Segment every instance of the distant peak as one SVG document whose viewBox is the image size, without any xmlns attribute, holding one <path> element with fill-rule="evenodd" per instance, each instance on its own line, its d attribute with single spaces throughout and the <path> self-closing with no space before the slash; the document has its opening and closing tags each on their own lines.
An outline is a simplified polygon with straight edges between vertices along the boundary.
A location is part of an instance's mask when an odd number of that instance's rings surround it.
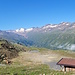
<svg viewBox="0 0 75 75">
<path fill-rule="evenodd" d="M 53 28 L 57 27 L 57 25 L 49 24 L 46 25 L 41 28 L 45 29 L 49 28 Z"/>
<path fill-rule="evenodd" d="M 26 30 L 23 28 L 19 28 L 21 29 L 16 29 L 16 32 L 24 32 Z"/>
<path fill-rule="evenodd" d="M 24 29 L 26 28 L 19 28 L 21 29 L 16 29 L 16 32 L 21 32 L 21 33 L 25 32 L 29 32 L 33 30 L 35 28 Z"/>
</svg>

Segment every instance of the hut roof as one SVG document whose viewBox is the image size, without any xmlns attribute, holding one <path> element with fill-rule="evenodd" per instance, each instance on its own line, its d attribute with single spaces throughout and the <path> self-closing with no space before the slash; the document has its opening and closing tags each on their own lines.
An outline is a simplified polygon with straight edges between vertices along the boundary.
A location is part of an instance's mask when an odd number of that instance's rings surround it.
<svg viewBox="0 0 75 75">
<path fill-rule="evenodd" d="M 64 58 L 60 59 L 57 63 L 57 65 L 70 66 L 75 67 L 75 59 L 69 58 Z"/>
</svg>

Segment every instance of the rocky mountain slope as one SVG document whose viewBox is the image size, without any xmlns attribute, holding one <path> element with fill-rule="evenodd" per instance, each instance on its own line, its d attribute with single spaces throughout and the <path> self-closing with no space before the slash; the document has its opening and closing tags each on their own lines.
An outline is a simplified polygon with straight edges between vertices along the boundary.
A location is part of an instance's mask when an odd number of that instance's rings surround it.
<svg viewBox="0 0 75 75">
<path fill-rule="evenodd" d="M 23 51 L 25 52 L 26 51 L 25 48 L 17 46 L 17 45 L 11 43 L 6 40 L 0 39 L 0 62 L 5 61 L 3 60 L 7 60 L 7 61 L 18 56 L 18 52 Z"/>
</svg>

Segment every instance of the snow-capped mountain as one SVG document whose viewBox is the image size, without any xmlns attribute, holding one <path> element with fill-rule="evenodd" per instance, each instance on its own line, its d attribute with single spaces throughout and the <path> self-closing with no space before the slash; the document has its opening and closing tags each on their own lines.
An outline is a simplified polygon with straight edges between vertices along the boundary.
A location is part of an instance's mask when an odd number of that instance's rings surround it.
<svg viewBox="0 0 75 75">
<path fill-rule="evenodd" d="M 13 31 L 10 31 L 10 32 L 21 33 L 25 33 L 33 31 L 40 31 L 45 32 L 55 30 L 65 30 L 75 28 L 75 23 L 65 22 L 61 22 L 63 23 L 55 24 L 48 24 L 44 26 L 43 26 L 40 28 L 34 28 L 36 27 L 32 28 L 28 28 L 30 29 L 23 28 L 17 29 Z M 9 31 L 8 31 L 8 32 L 9 32 Z"/>
<path fill-rule="evenodd" d="M 28 29 L 24 28 L 22 28 L 14 30 L 10 30 L 3 32 L 1 30 L 0 35 L 1 36 L 6 37 L 8 40 L 13 38 L 13 40 L 16 40 L 18 42 L 23 42 L 21 43 L 25 44 L 24 40 L 22 40 L 22 38 L 26 40 L 27 40 L 26 43 L 28 46 L 28 42 L 30 46 L 42 47 L 54 49 L 62 49 L 75 50 L 75 21 L 74 23 L 66 22 L 61 22 L 63 23 L 55 24 L 48 24 L 39 28 L 40 27 L 33 27 Z M 15 34 L 14 35 L 14 36 L 11 35 Z M 15 38 L 16 35 L 17 38 Z"/>
<path fill-rule="evenodd" d="M 59 30 L 67 29 L 72 27 L 72 24 L 68 22 L 63 22 L 59 24 L 48 24 L 42 27 L 42 30 L 45 30 L 50 31 L 55 29 L 56 31 L 56 29 Z"/>
<path fill-rule="evenodd" d="M 16 29 L 16 32 L 25 32 L 25 29 L 23 28 L 19 28 L 21 29 Z"/>
<path fill-rule="evenodd" d="M 33 30 L 33 28 L 26 29 L 24 28 L 19 28 L 21 29 L 17 29 L 13 32 L 15 32 L 19 33 L 20 31 L 20 33 L 29 32 Z"/>
<path fill-rule="evenodd" d="M 39 27 L 35 28 L 35 27 L 27 29 L 26 28 L 22 28 L 14 30 L 9 30 L 6 32 L 12 32 L 20 34 L 25 33 L 31 32 L 34 31 L 35 33 L 35 31 L 39 32 L 37 31 L 41 32 L 39 31 L 44 32 L 56 30 L 59 30 L 64 31 L 65 30 L 74 29 L 75 27 L 75 21 L 74 23 L 66 22 L 61 22 L 63 23 L 55 24 L 48 24 L 44 26 L 43 25 L 40 29 Z"/>
</svg>

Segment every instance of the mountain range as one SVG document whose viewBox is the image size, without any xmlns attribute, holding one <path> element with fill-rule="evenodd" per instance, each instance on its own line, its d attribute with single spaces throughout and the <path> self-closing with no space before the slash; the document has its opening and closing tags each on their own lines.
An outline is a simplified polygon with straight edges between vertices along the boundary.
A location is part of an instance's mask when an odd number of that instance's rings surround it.
<svg viewBox="0 0 75 75">
<path fill-rule="evenodd" d="M 28 29 L 22 28 L 14 30 L 0 31 L 0 38 L 3 38 L 9 41 L 17 43 L 28 46 L 43 47 L 53 49 L 62 49 L 71 50 L 75 50 L 75 21 L 74 23 L 66 22 L 61 22 L 63 23 L 55 24 L 48 24 L 39 28 L 40 27 L 33 27 Z"/>
</svg>

